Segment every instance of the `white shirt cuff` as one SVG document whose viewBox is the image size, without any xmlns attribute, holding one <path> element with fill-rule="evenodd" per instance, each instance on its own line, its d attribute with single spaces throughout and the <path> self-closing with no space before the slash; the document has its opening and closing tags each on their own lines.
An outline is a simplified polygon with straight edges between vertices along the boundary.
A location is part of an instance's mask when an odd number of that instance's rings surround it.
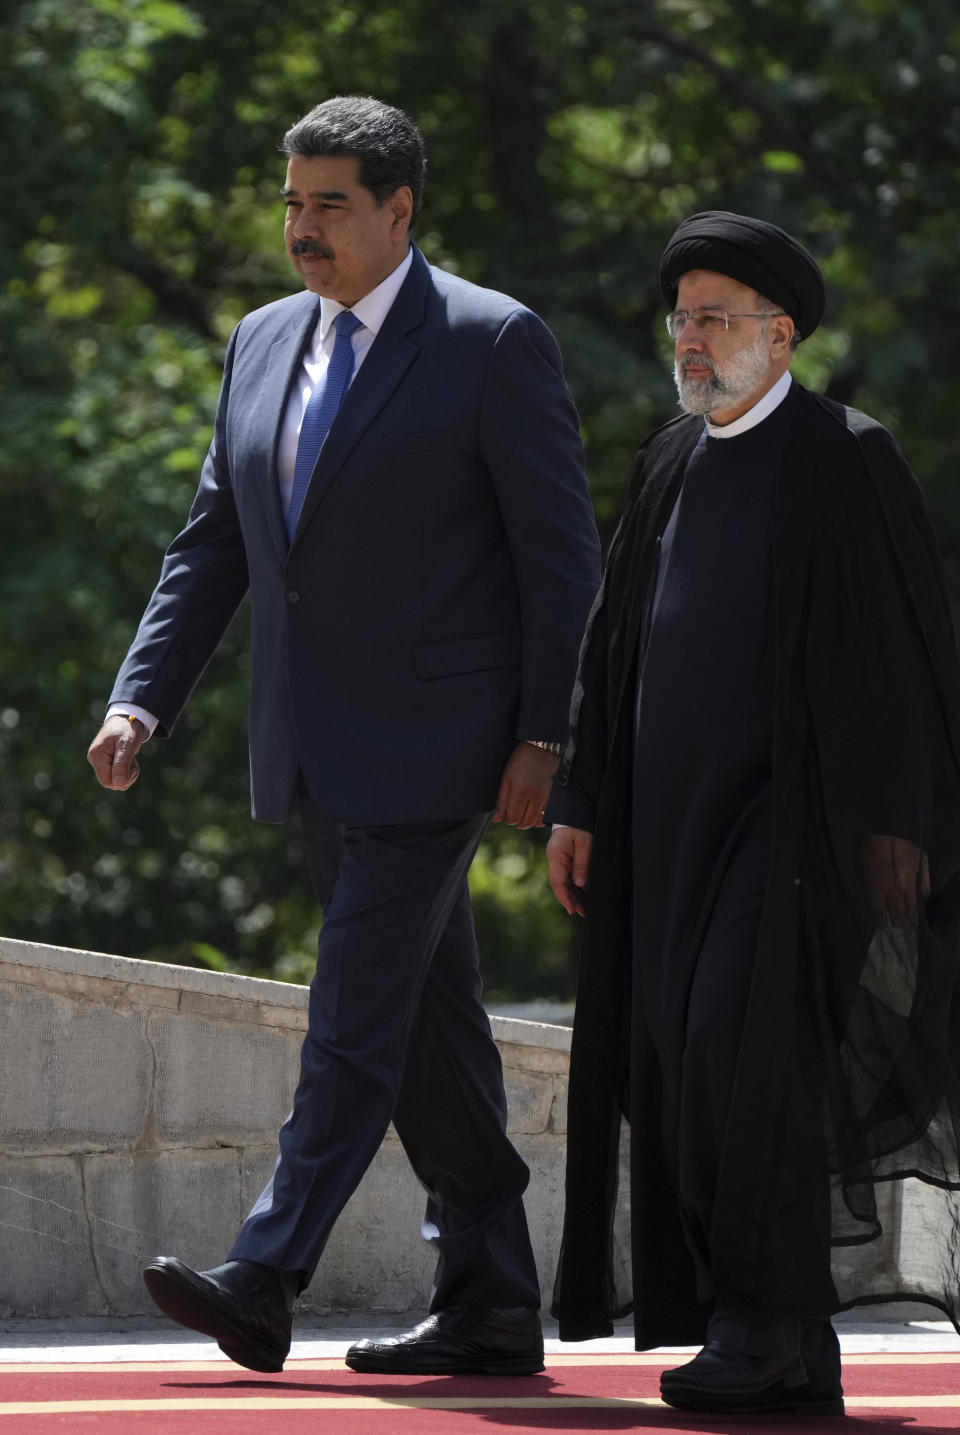
<svg viewBox="0 0 960 1435">
<path fill-rule="evenodd" d="M 107 718 L 116 715 L 127 717 L 131 716 L 136 718 L 144 724 L 148 731 L 148 741 L 158 725 L 159 719 L 147 711 L 133 704 L 114 703 L 109 708 L 106 715 Z"/>
</svg>

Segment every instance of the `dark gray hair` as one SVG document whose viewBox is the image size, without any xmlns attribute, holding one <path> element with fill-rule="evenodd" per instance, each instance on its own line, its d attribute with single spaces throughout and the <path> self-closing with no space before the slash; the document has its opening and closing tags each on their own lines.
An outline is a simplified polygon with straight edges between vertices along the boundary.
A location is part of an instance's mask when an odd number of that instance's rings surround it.
<svg viewBox="0 0 960 1435">
<path fill-rule="evenodd" d="M 371 192 L 379 206 L 400 187 L 409 186 L 413 197 L 411 229 L 420 211 L 426 162 L 422 134 L 406 113 L 372 97 L 338 96 L 317 105 L 286 132 L 281 147 L 284 154 L 308 157 L 329 156 L 354 156 L 360 161 L 359 174 L 361 184 Z"/>
</svg>

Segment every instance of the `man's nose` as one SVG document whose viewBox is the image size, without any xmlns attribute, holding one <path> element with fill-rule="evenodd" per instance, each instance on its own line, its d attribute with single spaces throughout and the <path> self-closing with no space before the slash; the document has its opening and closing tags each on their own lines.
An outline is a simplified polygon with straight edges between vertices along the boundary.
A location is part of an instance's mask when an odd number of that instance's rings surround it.
<svg viewBox="0 0 960 1435">
<path fill-rule="evenodd" d="M 697 326 L 688 320 L 684 327 L 677 336 L 677 353 L 681 358 L 684 353 L 694 351 L 699 353 L 704 351 L 705 347 L 704 335 Z"/>
<path fill-rule="evenodd" d="M 293 227 L 294 238 L 318 238 L 321 228 L 316 212 L 304 207 L 299 212 Z"/>
</svg>

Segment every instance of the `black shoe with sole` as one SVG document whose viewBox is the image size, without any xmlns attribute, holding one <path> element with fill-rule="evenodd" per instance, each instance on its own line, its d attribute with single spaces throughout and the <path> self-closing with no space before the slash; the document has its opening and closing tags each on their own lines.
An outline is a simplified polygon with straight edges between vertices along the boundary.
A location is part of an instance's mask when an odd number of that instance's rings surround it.
<svg viewBox="0 0 960 1435">
<path fill-rule="evenodd" d="M 541 1372 L 544 1368 L 542 1332 L 538 1310 L 526 1308 L 502 1309 L 494 1308 L 451 1307 L 432 1314 L 414 1328 L 398 1336 L 363 1340 L 348 1348 L 345 1364 L 354 1371 L 365 1373 L 452 1375 L 464 1374 L 527 1375 Z"/>
<path fill-rule="evenodd" d="M 290 1347 L 294 1290 L 294 1275 L 248 1261 L 231 1261 L 207 1271 L 195 1271 L 177 1258 L 160 1256 L 149 1263 L 142 1274 L 149 1294 L 162 1313 L 179 1324 L 216 1340 L 222 1351 L 236 1363 L 252 1370 L 268 1373 L 280 1372 Z"/>
<path fill-rule="evenodd" d="M 822 1350 L 823 1361 L 820 1367 L 806 1364 L 807 1342 L 805 1338 L 803 1356 L 758 1357 L 735 1349 L 715 1340 L 708 1340 L 702 1351 L 684 1366 L 663 1372 L 661 1379 L 661 1397 L 665 1403 L 676 1408 L 710 1412 L 741 1412 L 794 1411 L 807 1414 L 840 1415 L 844 1413 L 843 1394 L 839 1379 L 839 1355 L 835 1372 L 827 1350 Z"/>
</svg>

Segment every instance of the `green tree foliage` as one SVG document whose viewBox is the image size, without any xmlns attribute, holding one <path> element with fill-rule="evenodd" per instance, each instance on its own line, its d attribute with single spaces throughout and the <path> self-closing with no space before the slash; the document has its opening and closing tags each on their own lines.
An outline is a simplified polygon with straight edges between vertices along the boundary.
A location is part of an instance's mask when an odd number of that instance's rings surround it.
<svg viewBox="0 0 960 1435">
<path fill-rule="evenodd" d="M 99 792 L 82 758 L 165 547 L 186 512 L 210 429 L 225 338 L 241 314 L 297 287 L 280 246 L 278 138 L 293 119 L 330 93 L 369 92 L 407 108 L 424 128 L 431 162 L 420 242 L 431 260 L 523 299 L 558 333 L 582 417 L 598 520 L 609 535 L 638 440 L 675 411 L 655 260 L 672 227 L 690 211 L 717 206 L 765 215 L 803 238 L 822 261 L 831 289 L 827 324 L 797 356 L 798 377 L 876 415 L 893 427 L 923 480 L 955 584 L 960 587 L 960 486 L 956 485 L 958 289 L 955 262 L 960 146 L 960 21 L 950 0 L 809 0 L 800 8 L 787 0 L 538 0 L 402 0 L 382 5 L 276 0 L 23 0 L 7 13 L 0 50 L 0 520 L 0 929 L 15 936 L 297 978 L 309 972 L 315 919 L 294 833 L 248 822 L 245 766 L 246 616 L 240 615 L 171 740 L 146 747 L 140 785 L 124 797 Z M 570 991 L 569 926 L 545 889 L 540 838 L 493 832 L 473 873 L 489 984 L 503 994 Z"/>
</svg>

